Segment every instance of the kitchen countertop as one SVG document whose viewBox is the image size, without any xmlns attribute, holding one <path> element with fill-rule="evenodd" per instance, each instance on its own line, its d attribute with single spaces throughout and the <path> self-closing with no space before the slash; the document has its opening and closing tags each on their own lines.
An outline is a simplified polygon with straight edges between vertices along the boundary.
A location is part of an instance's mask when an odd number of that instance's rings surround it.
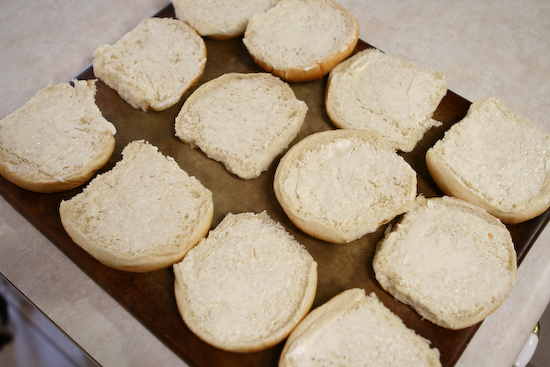
<svg viewBox="0 0 550 367">
<path fill-rule="evenodd" d="M 360 24 L 360 39 L 387 53 L 413 61 L 419 66 L 445 71 L 449 89 L 470 101 L 489 96 L 501 97 L 510 109 L 522 115 L 545 132 L 550 134 L 550 39 L 550 2 L 540 1 L 497 0 L 433 1 L 412 0 L 364 1 L 341 0 L 341 4 L 355 14 Z M 148 365 L 181 366 L 186 365 L 159 341 L 7 203 L 0 197 L 0 273 L 13 284 L 62 330 L 103 366 L 144 366 Z M 47 84 L 68 81 L 91 63 L 93 50 L 101 44 L 112 44 L 144 18 L 151 16 L 169 4 L 164 0 L 96 0 L 92 1 L 60 0 L 9 1 L 2 2 L 0 16 L 0 78 L 2 85 L 0 92 L 0 119 L 17 109 Z M 550 300 L 550 229 L 545 229 L 519 267 L 516 286 L 510 296 L 499 309 L 485 320 L 456 366 L 511 366 L 531 331 Z"/>
</svg>

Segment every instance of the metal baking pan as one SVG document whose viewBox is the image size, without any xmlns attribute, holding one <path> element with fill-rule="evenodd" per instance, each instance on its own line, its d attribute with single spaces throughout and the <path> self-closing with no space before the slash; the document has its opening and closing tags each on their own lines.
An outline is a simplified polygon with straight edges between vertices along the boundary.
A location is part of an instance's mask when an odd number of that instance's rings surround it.
<svg viewBox="0 0 550 367">
<path fill-rule="evenodd" d="M 227 213 L 258 212 L 266 210 L 272 218 L 282 223 L 291 234 L 306 247 L 317 262 L 319 275 L 317 292 L 313 307 L 319 306 L 344 290 L 357 287 L 377 294 L 381 301 L 402 319 L 406 325 L 428 340 L 440 350 L 442 366 L 450 367 L 454 365 L 478 328 L 479 324 L 463 330 L 447 330 L 424 320 L 409 307 L 397 301 L 382 289 L 375 279 L 371 264 L 377 242 L 382 238 L 384 227 L 349 244 L 337 245 L 317 240 L 303 233 L 291 223 L 276 200 L 272 187 L 274 173 L 280 156 L 273 163 L 270 169 L 254 180 L 243 180 L 229 173 L 221 163 L 211 160 L 198 149 L 193 149 L 175 137 L 174 121 L 184 101 L 198 86 L 187 92 L 179 103 L 162 112 L 145 112 L 132 108 L 114 91 L 98 80 L 96 102 L 105 117 L 117 127 L 115 152 L 100 173 L 111 169 L 120 158 L 122 149 L 133 140 L 144 139 L 158 147 L 161 152 L 174 158 L 185 171 L 196 177 L 213 192 L 215 210 L 212 227 L 216 226 Z M 109 268 L 99 263 L 73 242 L 61 226 L 58 209 L 60 202 L 77 194 L 83 187 L 61 193 L 43 194 L 26 191 L 0 177 L 0 194 L 91 278 L 176 354 L 193 367 L 276 366 L 283 343 L 262 352 L 243 354 L 222 351 L 203 342 L 185 326 L 176 307 L 173 288 L 174 276 L 171 268 L 143 274 L 128 273 Z M 444 124 L 428 131 L 412 152 L 401 154 L 418 173 L 418 192 L 428 197 L 443 195 L 430 177 L 425 162 L 425 153 L 444 133 L 449 127 L 464 117 L 471 103 L 449 90 L 433 116 Z M 231 41 L 215 41 L 206 39 L 208 61 L 199 85 L 228 72 L 252 73 L 262 71 L 253 60 L 239 38 Z M 298 99 L 305 101 L 309 108 L 304 125 L 292 145 L 312 133 L 335 128 L 326 114 L 324 100 L 327 77 L 317 81 L 290 84 Z M 540 216 L 524 223 L 509 226 L 520 263 L 549 220 L 550 210 Z M 95 78 L 91 65 L 76 77 L 81 80 Z M 154 16 L 174 17 L 174 8 L 170 5 Z M 360 39 L 354 53 L 371 46 Z"/>
</svg>

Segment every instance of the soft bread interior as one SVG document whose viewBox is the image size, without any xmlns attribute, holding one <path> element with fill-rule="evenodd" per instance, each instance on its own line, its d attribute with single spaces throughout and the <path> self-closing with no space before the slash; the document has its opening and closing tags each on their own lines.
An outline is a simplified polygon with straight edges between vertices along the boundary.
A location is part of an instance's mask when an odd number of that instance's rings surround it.
<svg viewBox="0 0 550 367">
<path fill-rule="evenodd" d="M 328 73 L 340 62 L 350 55 L 358 41 L 359 27 L 356 19 L 353 14 L 336 3 L 329 0 L 280 0 L 276 6 L 264 12 L 255 15 L 250 19 L 246 29 L 243 41 L 254 60 L 263 68 L 287 81 L 296 82 L 301 82 L 319 79 Z"/>
<path fill-rule="evenodd" d="M 276 4 L 278 0 L 238 0 L 230 1 L 208 0 L 197 1 L 195 0 L 173 0 L 175 14 L 177 18 L 190 24 L 201 36 L 205 36 L 219 41 L 229 40 L 241 36 L 244 32 L 248 23 L 248 19 L 253 15 L 264 11 L 270 8 Z"/>
<path fill-rule="evenodd" d="M 315 295 L 317 283 L 317 264 L 305 248 L 288 233 L 280 223 L 276 222 L 265 212 L 258 214 L 250 213 L 230 214 L 178 263 L 174 265 L 176 301 L 183 319 L 190 329 L 203 340 L 219 348 L 235 352 L 252 352 L 269 348 L 286 338 L 311 307 Z"/>
<path fill-rule="evenodd" d="M 367 297 L 363 289 L 349 289 L 339 294 L 321 306 L 312 311 L 294 330 L 286 342 L 279 361 L 279 367 L 340 366 L 440 366 L 439 351 L 435 348 L 430 348 L 429 342 L 404 325 L 402 321 L 379 301 L 374 293 Z"/>
<path fill-rule="evenodd" d="M 272 162 L 291 142 L 297 135 L 304 121 L 308 108 L 305 102 L 298 100 L 289 85 L 273 75 L 266 73 L 253 73 L 249 74 L 229 73 L 201 85 L 185 102 L 175 121 L 176 135 L 183 141 L 193 146 L 197 146 L 210 158 L 222 162 L 230 172 L 244 179 L 254 179 L 269 168 Z"/>
<path fill-rule="evenodd" d="M 129 32 L 113 45 L 104 45 L 97 48 L 94 52 L 93 68 L 95 75 L 110 87 L 117 91 L 120 96 L 133 107 L 138 109 L 160 111 L 167 109 L 179 101 L 185 92 L 198 82 L 203 73 L 206 62 L 206 47 L 203 39 L 187 24 L 177 19 L 165 18 L 149 18 L 142 21 L 136 28 Z"/>
<path fill-rule="evenodd" d="M 167 267 L 182 259 L 189 249 L 205 236 L 211 224 L 213 212 L 212 194 L 195 178 L 188 175 L 171 157 L 167 157 L 158 151 L 156 147 L 143 141 L 135 141 L 128 144 L 123 151 L 123 159 L 117 163 L 113 169 L 94 178 L 81 193 L 68 200 L 61 202 L 60 213 L 63 226 L 74 241 L 105 265 L 122 270 L 140 272 L 151 271 Z"/>
<path fill-rule="evenodd" d="M 374 274 L 382 287 L 397 299 L 409 305 L 423 317 L 440 326 L 451 329 L 462 329 L 473 325 L 481 321 L 498 308 L 513 288 L 517 271 L 516 254 L 509 231 L 499 220 L 478 207 L 452 197 L 433 198 L 427 199 L 419 196 L 414 209 L 405 214 L 401 221 L 384 238 L 378 245 L 373 262 Z"/>
<path fill-rule="evenodd" d="M 74 80 L 73 85 L 66 83 L 51 85 L 41 90 L 23 106 L 0 122 L 0 174 L 13 183 L 28 190 L 40 192 L 51 192 L 69 190 L 86 182 L 99 168 L 103 167 L 110 157 L 114 149 L 116 128 L 102 116 L 101 112 L 95 103 L 95 95 L 96 91 L 95 80 Z"/>
<path fill-rule="evenodd" d="M 466 117 L 451 127 L 445 134 L 444 138 L 436 143 L 426 154 L 426 160 L 429 171 L 437 184 L 446 194 L 460 198 L 483 208 L 507 223 L 520 223 L 539 215 L 550 206 L 550 162 L 550 136 L 540 130 L 520 116 L 508 110 L 499 99 L 491 97 L 476 101 L 471 106 Z"/>
<path fill-rule="evenodd" d="M 440 126 L 441 122 L 432 119 L 432 115 L 447 92 L 447 86 L 444 73 L 429 69 L 421 69 L 409 61 L 400 59 L 383 53 L 375 49 L 368 49 L 358 53 L 336 66 L 329 75 L 326 97 L 326 107 L 328 115 L 334 124 L 340 128 L 366 130 L 374 130 L 381 134 L 396 149 L 406 152 L 411 152 L 427 130 L 435 126 Z"/>
<path fill-rule="evenodd" d="M 330 130 L 308 136 L 290 149 L 281 160 L 276 171 L 274 181 L 274 190 L 279 203 L 292 221 L 302 230 L 312 236 L 327 241 L 337 243 L 347 243 L 374 231 L 398 215 L 412 208 L 416 195 L 416 174 L 409 164 L 373 132 L 349 130 Z"/>
</svg>

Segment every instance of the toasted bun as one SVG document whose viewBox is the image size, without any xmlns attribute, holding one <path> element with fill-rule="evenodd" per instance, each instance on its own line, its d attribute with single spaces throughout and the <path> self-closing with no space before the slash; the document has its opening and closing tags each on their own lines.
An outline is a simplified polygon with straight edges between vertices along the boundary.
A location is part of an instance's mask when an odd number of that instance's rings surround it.
<svg viewBox="0 0 550 367">
<path fill-rule="evenodd" d="M 274 181 L 274 190 L 277 198 L 285 212 L 294 224 L 308 234 L 319 239 L 336 243 L 350 242 L 376 230 L 396 216 L 412 208 L 415 200 L 417 184 L 416 173 L 405 160 L 389 147 L 381 137 L 373 132 L 348 130 L 330 130 L 308 136 L 290 149 L 281 160 L 276 171 Z"/>
<path fill-rule="evenodd" d="M 248 213 L 230 214 L 178 263 L 174 265 L 176 301 L 183 320 L 196 335 L 209 344 L 228 351 L 247 353 L 263 350 L 275 345 L 284 340 L 309 311 L 315 297 L 317 282 L 317 264 L 305 248 L 288 233 L 280 223 L 276 222 L 265 212 L 259 214 Z"/>
<path fill-rule="evenodd" d="M 97 48 L 94 53 L 93 68 L 95 75 L 110 87 L 117 91 L 120 96 L 133 107 L 144 110 L 162 111 L 177 103 L 188 89 L 195 85 L 202 76 L 206 62 L 206 47 L 203 39 L 187 24 L 179 20 L 168 18 L 151 18 L 144 20 L 134 29 L 125 35 L 113 45 L 104 45 Z"/>
<path fill-rule="evenodd" d="M 401 222 L 383 238 L 378 245 L 373 262 L 375 275 L 381 286 L 398 300 L 409 305 L 423 317 L 435 324 L 450 329 L 462 329 L 473 325 L 481 321 L 498 308 L 511 291 L 515 282 L 517 270 L 516 255 L 510 234 L 507 229 L 499 220 L 482 209 L 456 198 L 446 197 L 426 199 L 419 197 L 415 208 L 404 215 Z"/>
<path fill-rule="evenodd" d="M 465 118 L 453 126 L 445 134 L 444 138 L 437 142 L 426 154 L 426 163 L 432 177 L 442 191 L 448 195 L 460 198 L 483 208 L 506 223 L 520 223 L 540 215 L 550 207 L 550 136 L 540 130 L 520 116 L 509 111 L 499 99 L 491 97 L 479 100 L 472 104 Z"/>
<path fill-rule="evenodd" d="M 192 26 L 200 35 L 219 41 L 229 40 L 243 35 L 250 17 L 255 14 L 266 10 L 274 6 L 279 0 L 235 0 L 231 1 L 205 0 L 198 1 L 194 0 L 173 0 L 172 3 L 174 7 L 176 17 Z"/>
<path fill-rule="evenodd" d="M 424 366 L 441 366 L 438 349 L 430 347 L 429 342 L 406 327 L 400 318 L 394 314 L 380 302 L 374 293 L 367 297 L 363 289 L 350 289 L 339 294 L 321 306 L 313 310 L 294 330 L 286 342 L 279 361 L 279 367 L 336 366 L 342 367 L 369 366 L 391 366 L 395 367 Z"/>
<path fill-rule="evenodd" d="M 0 122 L 0 174 L 9 181 L 25 189 L 37 192 L 48 193 L 69 190 L 87 182 L 97 170 L 104 166 L 111 156 L 115 145 L 116 128 L 102 116 L 101 112 L 95 103 L 95 95 L 96 91 L 95 80 L 84 81 L 74 80 L 72 85 L 68 83 L 62 83 L 58 85 L 51 85 L 41 90 L 23 106 Z"/>
<path fill-rule="evenodd" d="M 83 192 L 60 204 L 60 215 L 63 226 L 71 238 L 87 252 L 105 265 L 121 270 L 137 272 L 147 272 L 167 267 L 180 260 L 208 231 L 212 222 L 213 210 L 212 194 L 196 178 L 188 176 L 171 157 L 166 157 L 153 146 L 143 141 L 135 141 L 128 144 L 123 151 L 123 159 L 117 163 L 113 169 L 96 177 L 84 188 Z"/>
<path fill-rule="evenodd" d="M 411 62 L 387 55 L 376 49 L 366 49 L 344 61 L 333 69 L 329 74 L 326 97 L 326 110 L 335 126 L 346 129 L 375 130 L 390 142 L 391 146 L 398 150 L 410 152 L 422 138 L 425 132 L 434 126 L 440 126 L 441 122 L 432 119 L 432 115 L 447 92 L 447 86 L 444 73 L 417 67 Z"/>
<path fill-rule="evenodd" d="M 281 0 L 276 6 L 262 13 L 256 14 L 250 19 L 244 35 L 243 41 L 251 55 L 260 67 L 289 82 L 302 82 L 316 80 L 321 78 L 328 73 L 339 63 L 351 54 L 357 43 L 359 35 L 359 25 L 354 15 L 335 2 L 328 0 Z"/>
<path fill-rule="evenodd" d="M 305 102 L 298 100 L 290 86 L 278 78 L 268 73 L 255 73 L 247 74 L 229 73 L 201 85 L 185 102 L 175 121 L 176 135 L 183 141 L 193 146 L 198 146 L 209 158 L 222 162 L 230 172 L 244 179 L 256 178 L 269 168 L 274 158 L 280 154 L 297 135 L 304 121 L 308 108 Z"/>
</svg>

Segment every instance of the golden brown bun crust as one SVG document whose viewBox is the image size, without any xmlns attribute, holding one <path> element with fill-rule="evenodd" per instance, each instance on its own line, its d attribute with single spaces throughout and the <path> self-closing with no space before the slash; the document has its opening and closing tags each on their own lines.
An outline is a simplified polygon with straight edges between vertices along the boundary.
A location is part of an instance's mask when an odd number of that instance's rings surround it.
<svg viewBox="0 0 550 367">
<path fill-rule="evenodd" d="M 249 24 L 245 30 L 243 40 L 255 62 L 263 69 L 275 75 L 288 82 L 307 82 L 321 79 L 342 61 L 352 54 L 358 42 L 359 36 L 359 25 L 357 20 L 353 14 L 336 2 L 332 1 L 320 2 L 314 6 L 327 6 L 334 10 L 340 11 L 346 14 L 346 39 L 338 42 L 342 42 L 329 54 L 317 54 L 315 60 L 311 60 L 311 65 L 295 67 L 290 63 L 283 66 L 272 66 L 279 62 L 273 59 L 273 55 L 264 57 L 257 54 L 258 50 L 258 42 L 260 39 L 255 33 L 256 23 L 260 24 L 258 20 L 253 19 Z M 307 50 L 307 47 L 301 47 L 300 53 L 314 50 Z M 281 2 L 273 8 L 267 11 L 268 13 L 283 3 Z M 262 43 L 266 44 L 270 42 L 265 39 L 261 39 Z M 274 19 L 280 20 L 281 18 L 279 13 Z M 312 47 L 318 47 L 315 43 Z M 313 6 L 311 3 L 306 6 Z"/>
<path fill-rule="evenodd" d="M 0 174 L 7 180 L 24 189 L 35 192 L 44 193 L 50 193 L 70 190 L 79 186 L 87 182 L 96 172 L 98 170 L 105 165 L 110 158 L 114 150 L 115 144 L 115 138 L 111 137 L 109 141 L 99 155 L 85 167 L 84 166 L 80 174 L 68 177 L 61 181 L 53 179 L 48 181 L 35 181 L 31 177 L 19 175 L 10 170 L 7 164 L 5 163 L 0 164 Z"/>
<path fill-rule="evenodd" d="M 472 326 L 482 321 L 499 307 L 512 291 L 517 274 L 517 259 L 511 236 L 500 220 L 477 206 L 457 198 L 445 196 L 426 199 L 420 195 L 417 200 L 417 207 L 404 215 L 401 220 L 377 245 L 376 252 L 372 263 L 375 276 L 381 287 L 399 301 L 412 307 L 420 316 L 437 325 L 448 329 L 457 330 Z M 461 239 L 462 243 L 482 249 L 498 248 L 502 250 L 501 256 L 494 254 L 498 251 L 492 250 L 493 257 L 485 254 L 483 264 L 460 256 L 458 252 L 450 253 L 453 263 L 467 262 L 471 268 L 466 272 L 452 271 L 450 266 L 440 268 L 445 272 L 430 277 L 432 283 L 428 284 L 418 274 L 418 279 L 413 287 L 403 262 L 395 261 L 396 248 L 406 248 L 408 242 L 420 241 L 430 243 L 424 238 L 413 239 L 424 225 L 430 225 L 426 219 L 422 223 L 416 218 L 417 209 L 435 208 L 441 232 L 435 232 L 434 243 L 439 240 L 436 235 L 443 234 L 445 230 L 453 226 L 465 228 L 472 228 L 464 222 L 457 220 L 457 213 L 466 213 L 469 218 L 479 221 L 479 227 L 473 228 L 471 232 L 479 235 L 479 241 L 472 241 L 474 237 Z M 442 288 L 438 283 L 442 283 L 441 279 L 445 279 L 451 285 L 451 279 L 462 282 L 483 278 L 483 282 L 476 281 L 476 287 L 463 287 L 451 286 Z M 437 251 L 423 250 L 422 256 L 430 259 L 434 269 L 438 267 L 435 259 L 450 262 L 443 257 L 437 258 Z M 446 292 L 444 301 L 434 301 L 435 288 Z M 462 300 L 469 301 L 468 307 L 458 304 L 455 292 L 460 292 Z M 448 248 L 453 251 L 450 244 L 441 240 L 438 244 L 441 249 Z M 420 275 L 429 268 L 427 260 L 418 272 Z M 409 264 L 414 254 L 410 249 L 407 254 Z M 497 271 L 501 272 L 498 277 L 492 275 Z M 447 207 L 448 213 L 443 212 Z"/>
<path fill-rule="evenodd" d="M 204 334 L 200 327 L 196 327 L 192 324 L 187 325 L 193 332 L 198 337 L 202 340 L 220 349 L 227 350 L 237 353 L 255 353 L 275 346 L 287 338 L 290 333 L 294 330 L 296 325 L 293 323 L 288 323 L 284 328 L 279 330 L 277 334 L 271 336 L 265 340 L 261 340 L 256 343 L 251 343 L 247 345 L 236 345 L 217 343 Z M 301 321 L 306 317 L 311 309 L 315 298 L 318 279 L 316 266 L 310 269 L 307 286 L 303 300 L 293 319 Z M 174 289 L 177 306 L 179 311 L 183 318 L 188 320 L 191 318 L 190 311 L 185 295 L 184 286 L 179 272 L 175 272 L 175 280 Z"/>
<path fill-rule="evenodd" d="M 310 310 L 314 301 L 318 283 L 317 264 L 304 247 L 285 231 L 282 225 L 263 212 L 259 214 L 249 213 L 227 214 L 223 221 L 203 239 L 178 263 L 173 266 L 175 279 L 174 288 L 176 303 L 183 321 L 197 337 L 216 348 L 237 353 L 252 353 L 275 346 L 288 337 Z"/>
<path fill-rule="evenodd" d="M 275 75 L 288 82 L 307 82 L 317 80 L 322 78 L 332 70 L 337 65 L 351 54 L 355 48 L 358 42 L 359 30 L 357 30 L 355 41 L 349 44 L 346 49 L 332 54 L 326 59 L 312 68 L 307 70 L 293 68 L 281 70 L 275 69 L 270 65 L 252 55 L 251 55 L 255 62 L 263 69 Z"/>
<path fill-rule="evenodd" d="M 35 136 L 32 141 L 35 146 L 29 145 L 30 140 L 20 146 L 7 148 L 0 141 L 0 173 L 5 179 L 26 190 L 42 193 L 50 193 L 71 190 L 85 183 L 101 168 L 107 163 L 114 151 L 116 128 L 102 116 L 101 112 L 95 103 L 96 79 L 75 80 L 70 83 L 52 84 L 41 90 L 30 100 L 26 104 L 2 121 L 16 121 L 16 136 L 27 130 L 35 131 Z M 49 156 L 51 162 L 60 161 L 60 156 L 64 156 L 63 164 L 56 174 L 45 163 L 36 157 Z M 82 134 L 77 137 L 68 129 L 57 128 L 55 121 L 81 127 Z M 50 116 L 47 111 L 66 109 L 62 115 Z M 7 132 L 1 140 L 18 141 L 10 136 L 14 132 Z M 66 149 L 76 158 L 66 161 Z M 81 121 L 91 121 L 90 128 L 81 126 Z M 40 125 L 40 132 L 36 131 L 36 124 Z M 93 139 L 97 140 L 94 144 L 90 143 Z M 34 149 L 39 146 L 44 149 Z"/>
<path fill-rule="evenodd" d="M 379 208 L 368 211 L 368 215 L 363 211 L 364 217 L 352 225 L 349 230 L 343 231 L 341 226 L 336 226 L 325 218 L 307 214 L 307 210 L 300 210 L 302 203 L 294 200 L 285 193 L 284 187 L 290 175 L 290 169 L 298 162 L 302 160 L 304 152 L 320 149 L 328 143 L 340 139 L 347 139 L 357 145 L 359 141 L 373 144 L 373 150 L 380 151 L 384 153 L 393 154 L 398 157 L 394 150 L 375 132 L 368 131 L 335 129 L 313 134 L 305 138 L 291 148 L 280 160 L 274 175 L 273 188 L 277 200 L 290 220 L 305 233 L 311 236 L 324 241 L 339 244 L 345 244 L 375 230 L 390 221 L 396 216 L 408 210 L 413 207 L 417 191 L 417 181 L 416 174 L 412 168 L 399 157 L 391 161 L 400 170 L 404 171 L 407 178 L 403 185 L 404 189 L 394 196 L 394 201 L 383 210 Z M 321 178 L 315 178 L 319 183 Z M 378 207 L 381 205 L 374 205 L 371 207 Z M 346 196 L 346 191 L 341 193 Z M 353 198 L 358 202 L 358 198 Z"/>
<path fill-rule="evenodd" d="M 377 362 L 364 360 L 359 361 L 357 355 L 352 358 L 337 351 L 332 355 L 333 360 L 327 361 L 327 356 L 316 356 L 314 352 L 308 351 L 308 347 L 325 346 L 329 348 L 349 342 L 353 343 L 353 339 L 368 340 L 371 334 L 373 339 L 386 340 L 390 343 L 396 342 L 403 346 L 402 354 L 419 353 L 417 363 L 421 361 L 421 366 L 441 367 L 439 350 L 430 346 L 428 341 L 417 335 L 404 324 L 400 318 L 387 309 L 374 293 L 367 295 L 364 289 L 356 288 L 350 288 L 338 294 L 310 312 L 293 331 L 285 343 L 279 359 L 278 367 L 292 367 L 300 366 L 300 362 L 293 359 L 299 355 L 309 355 L 308 365 L 317 358 L 326 364 L 319 363 L 316 365 L 345 366 L 353 365 L 345 362 L 347 358 L 353 360 L 359 365 L 373 365 Z M 322 329 L 339 323 L 348 314 L 362 308 L 372 311 L 384 326 L 371 328 L 367 325 L 362 328 L 363 334 L 350 334 L 343 340 L 337 336 L 332 340 L 328 340 Z M 378 359 L 385 359 L 384 363 L 379 360 L 377 365 L 393 365 L 395 349 L 390 352 L 383 347 L 384 341 L 379 344 L 366 342 L 366 347 L 373 350 L 357 349 L 358 353 L 367 356 L 371 353 L 377 353 Z M 409 365 L 413 362 L 404 357 L 402 361 L 397 361 L 395 365 L 400 366 Z M 312 341 L 308 344 L 308 339 Z M 401 344 L 406 339 L 406 343 Z"/>
<path fill-rule="evenodd" d="M 205 236 L 211 225 L 214 208 L 211 192 L 202 185 L 199 180 L 189 175 L 169 156 L 165 156 L 154 146 L 142 140 L 129 143 L 122 151 L 123 158 L 110 170 L 97 176 L 78 194 L 67 200 L 61 202 L 59 208 L 60 219 L 64 229 L 74 242 L 103 264 L 119 270 L 138 272 L 147 272 L 165 268 L 182 259 L 187 252 Z"/>
<path fill-rule="evenodd" d="M 473 204 L 484 209 L 489 213 L 498 218 L 503 222 L 509 224 L 518 224 L 536 217 L 545 212 L 548 208 L 548 201 L 543 197 L 550 189 L 547 184 L 540 200 L 536 197 L 531 200 L 530 205 L 522 210 L 518 209 L 514 211 L 503 211 L 493 206 L 488 205 L 485 201 L 482 200 L 469 189 L 463 183 L 452 171 L 432 150 L 428 150 L 426 157 L 427 168 L 432 178 L 442 192 L 447 195 L 456 197 Z"/>
<path fill-rule="evenodd" d="M 66 202 L 61 202 L 60 209 L 60 217 L 64 228 L 71 238 L 71 239 L 102 264 L 115 269 L 123 271 L 141 273 L 150 272 L 166 268 L 179 261 L 183 258 L 188 251 L 190 247 L 194 246 L 198 241 L 208 233 L 213 217 L 213 206 L 209 209 L 207 218 L 194 230 L 193 237 L 188 239 L 189 246 L 181 248 L 180 252 L 166 253 L 161 255 L 153 253 L 138 257 L 134 256 L 125 256 L 119 253 L 107 250 L 98 246 L 86 236 L 70 221 L 63 219 L 67 217 L 64 212 L 68 210 L 64 203 Z"/>
<path fill-rule="evenodd" d="M 462 199 L 484 209 L 505 223 L 514 224 L 525 222 L 545 212 L 550 207 L 550 178 L 548 165 L 550 142 L 550 136 L 539 129 L 523 117 L 506 108 L 502 100 L 496 97 L 487 97 L 475 101 L 470 107 L 466 116 L 446 132 L 444 137 L 434 144 L 426 153 L 425 160 L 431 176 L 443 193 Z"/>
</svg>

